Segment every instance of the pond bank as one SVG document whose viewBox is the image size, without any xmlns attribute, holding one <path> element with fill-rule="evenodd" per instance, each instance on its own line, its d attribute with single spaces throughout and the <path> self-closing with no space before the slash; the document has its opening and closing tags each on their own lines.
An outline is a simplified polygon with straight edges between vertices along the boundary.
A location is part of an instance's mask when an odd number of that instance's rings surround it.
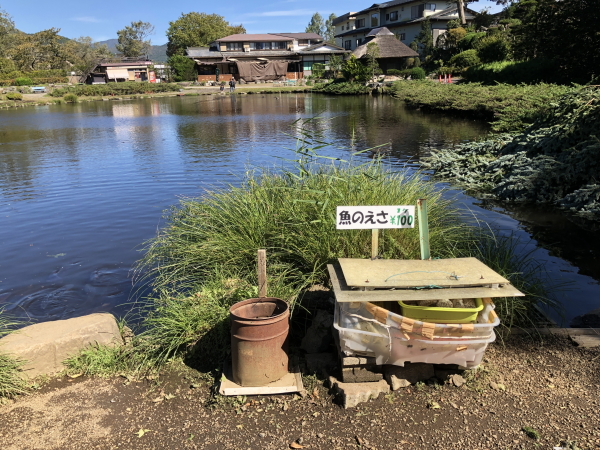
<svg viewBox="0 0 600 450">
<path fill-rule="evenodd" d="M 125 447 L 132 450 L 202 448 L 280 450 L 300 441 L 305 448 L 328 449 L 366 448 L 377 449 L 407 448 L 444 450 L 450 448 L 510 448 L 533 449 L 541 447 L 590 448 L 600 445 L 600 440 L 595 422 L 600 392 L 597 375 L 600 370 L 600 349 L 580 349 L 564 338 L 546 338 L 543 344 L 523 337 L 513 337 L 489 347 L 484 368 L 460 389 L 437 379 L 388 394 L 348 410 L 339 407 L 334 396 L 319 378 L 312 376 L 303 377 L 308 396 L 286 395 L 245 398 L 224 398 L 211 395 L 213 378 L 176 362 L 160 380 L 140 381 L 123 378 L 99 379 L 62 377 L 55 379 L 35 393 L 0 407 L 0 447 L 6 450 L 20 450 L 42 448 L 50 450 L 109 449 Z"/>
</svg>

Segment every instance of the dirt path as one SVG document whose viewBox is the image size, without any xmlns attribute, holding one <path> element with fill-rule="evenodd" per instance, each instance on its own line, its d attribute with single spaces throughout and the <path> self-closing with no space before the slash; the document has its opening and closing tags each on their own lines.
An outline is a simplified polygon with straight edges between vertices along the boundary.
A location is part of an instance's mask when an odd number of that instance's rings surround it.
<svg viewBox="0 0 600 450">
<path fill-rule="evenodd" d="M 489 348 L 483 370 L 471 381 L 461 388 L 433 383 L 408 388 L 347 410 L 342 409 L 314 377 L 305 378 L 310 395 L 305 398 L 289 395 L 246 399 L 210 397 L 209 385 L 201 380 L 201 374 L 183 366 L 157 383 L 129 382 L 123 378 L 108 380 L 93 379 L 55 380 L 35 394 L 0 407 L 0 446 L 3 450 L 50 449 L 287 449 L 294 442 L 311 449 L 497 449 L 535 448 L 546 449 L 576 443 L 579 449 L 600 449 L 600 349 L 578 349 L 568 338 L 548 337 L 543 344 L 514 336 L 504 346 L 495 344 Z M 538 440 L 528 436 L 522 429 L 526 425 L 540 434 Z"/>
</svg>

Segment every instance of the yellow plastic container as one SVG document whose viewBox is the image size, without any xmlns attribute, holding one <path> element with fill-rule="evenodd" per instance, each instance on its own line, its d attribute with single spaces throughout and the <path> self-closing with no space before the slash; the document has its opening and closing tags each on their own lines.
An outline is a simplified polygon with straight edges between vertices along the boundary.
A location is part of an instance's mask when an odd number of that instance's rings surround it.
<svg viewBox="0 0 600 450">
<path fill-rule="evenodd" d="M 398 301 L 402 309 L 402 315 L 406 317 L 425 322 L 438 323 L 475 323 L 478 314 L 483 308 L 483 301 L 478 297 L 475 301 L 477 306 L 474 308 L 450 308 L 413 305 Z"/>
</svg>

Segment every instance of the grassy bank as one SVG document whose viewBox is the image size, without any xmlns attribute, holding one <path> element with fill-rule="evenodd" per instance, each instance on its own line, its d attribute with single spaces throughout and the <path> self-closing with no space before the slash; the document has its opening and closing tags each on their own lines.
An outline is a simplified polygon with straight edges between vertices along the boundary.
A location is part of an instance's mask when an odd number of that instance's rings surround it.
<svg viewBox="0 0 600 450">
<path fill-rule="evenodd" d="M 6 398 L 12 398 L 16 396 L 27 392 L 27 383 L 19 376 L 19 370 L 22 365 L 23 364 L 6 354 L 0 353 L 0 404 L 2 404 L 2 400 Z M 0 337 L 4 336 L 10 332 L 16 324 L 3 314 L 2 310 L 0 310 Z"/>
<path fill-rule="evenodd" d="M 475 116 L 490 122 L 494 131 L 498 132 L 515 131 L 523 130 L 539 117 L 552 108 L 552 104 L 562 95 L 575 89 L 570 87 L 547 84 L 525 85 L 516 85 L 501 84 L 488 86 L 477 83 L 459 84 L 442 84 L 431 81 L 397 81 L 389 90 L 390 94 L 403 101 L 410 107 L 426 110 L 460 113 Z"/>
<path fill-rule="evenodd" d="M 600 221 L 600 186 L 597 181 L 600 170 L 600 89 L 597 85 L 570 90 L 554 103 L 548 105 L 535 123 L 523 133 L 499 135 L 489 140 L 461 145 L 454 148 L 441 150 L 425 160 L 424 166 L 434 171 L 441 178 L 450 179 L 474 191 L 484 192 L 506 201 L 545 203 L 563 207 L 592 220 Z"/>
<path fill-rule="evenodd" d="M 81 85 L 69 86 L 53 90 L 50 95 L 54 97 L 62 97 L 67 94 L 73 94 L 77 96 L 99 96 L 118 95 L 116 96 L 154 93 L 173 92 L 179 91 L 182 87 L 180 85 L 172 83 L 158 83 L 136 82 L 124 82 L 122 83 L 112 83 L 97 85 Z"/>
</svg>

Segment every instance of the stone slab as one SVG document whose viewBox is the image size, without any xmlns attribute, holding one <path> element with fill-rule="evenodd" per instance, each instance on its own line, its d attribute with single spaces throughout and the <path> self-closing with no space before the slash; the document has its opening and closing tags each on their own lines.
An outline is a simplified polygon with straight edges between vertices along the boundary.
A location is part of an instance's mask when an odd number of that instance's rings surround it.
<svg viewBox="0 0 600 450">
<path fill-rule="evenodd" d="M 332 389 L 340 395 L 344 408 L 351 408 L 356 406 L 360 403 L 369 401 L 372 398 L 377 398 L 380 394 L 389 392 L 390 388 L 385 380 L 381 380 L 377 382 L 355 383 L 344 383 L 339 381 L 333 377 L 329 377 L 329 382 Z"/>
<path fill-rule="evenodd" d="M 88 346 L 93 344 L 110 345 L 122 345 L 123 341 L 116 320 L 110 313 L 96 313 L 90 315 L 64 320 L 45 322 L 28 326 L 0 339 L 0 351 L 26 362 L 22 369 L 23 378 L 34 378 L 40 375 L 57 373 L 64 369 L 63 361 Z"/>
<path fill-rule="evenodd" d="M 571 339 L 576 342 L 579 347 L 588 348 L 592 348 L 600 346 L 600 335 L 592 336 L 594 335 L 577 335 L 575 336 L 571 336 Z"/>
</svg>

